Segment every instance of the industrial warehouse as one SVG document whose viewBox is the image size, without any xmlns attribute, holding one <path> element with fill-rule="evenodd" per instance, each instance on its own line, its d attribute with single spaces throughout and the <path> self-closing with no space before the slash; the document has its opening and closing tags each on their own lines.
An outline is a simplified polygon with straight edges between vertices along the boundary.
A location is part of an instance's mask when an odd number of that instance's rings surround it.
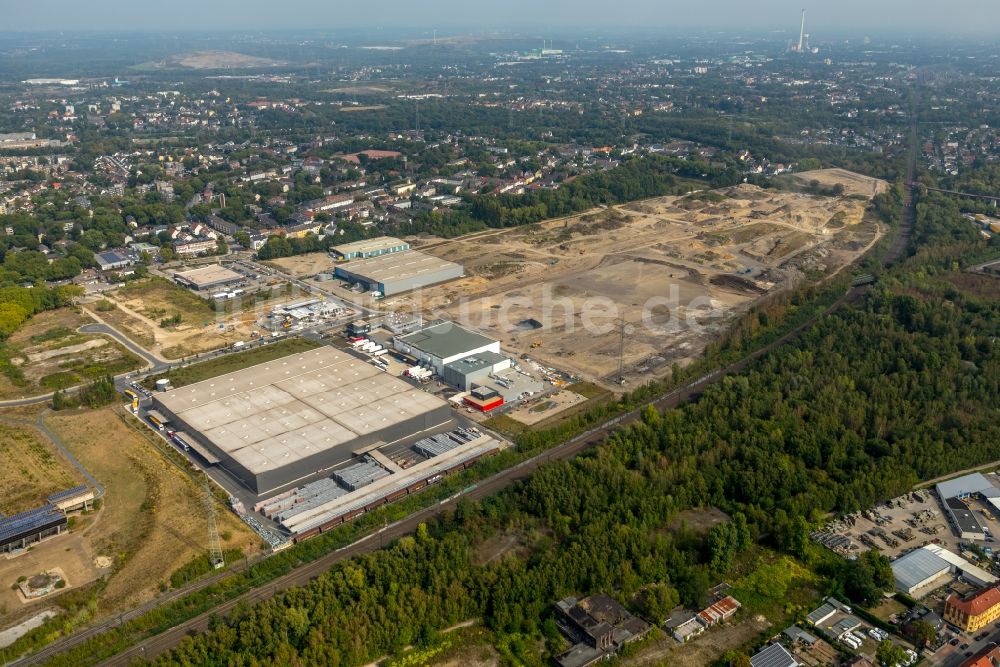
<svg viewBox="0 0 1000 667">
<path fill-rule="evenodd" d="M 969 503 L 976 500 L 988 505 L 988 511 L 997 511 L 1000 507 L 1000 490 L 983 475 L 978 472 L 937 484 L 935 488 L 941 502 L 944 506 L 953 529 L 960 538 L 971 540 L 983 540 L 986 536 L 986 531 L 971 509 Z"/>
<path fill-rule="evenodd" d="M 474 355 L 493 354 L 489 356 L 491 368 L 503 363 L 497 357 L 500 353 L 500 342 L 474 332 L 449 321 L 436 320 L 415 331 L 393 338 L 393 346 L 397 351 L 406 354 L 431 367 L 437 375 L 445 377 L 445 366 Z M 449 376 L 454 380 L 453 384 L 459 386 L 465 384 L 462 367 L 453 367 Z M 474 365 L 469 372 L 476 372 L 482 370 L 478 365 Z"/>
<path fill-rule="evenodd" d="M 385 297 L 463 277 L 465 272 L 461 265 L 412 250 L 388 253 L 366 259 L 358 259 L 336 267 L 334 273 L 335 277 L 344 280 L 352 285 L 357 285 L 368 291 L 378 293 Z"/>
<path fill-rule="evenodd" d="M 449 474 L 469 467 L 482 458 L 497 453 L 502 446 L 499 441 L 475 429 L 458 429 L 422 438 L 406 450 L 425 459 L 404 469 L 376 448 L 366 451 L 360 459 L 333 471 L 332 478 L 322 479 L 260 503 L 256 509 L 275 520 L 298 541 L 333 528 L 362 514 L 433 484 Z"/>
<path fill-rule="evenodd" d="M 394 253 L 404 252 L 410 249 L 409 244 L 397 238 L 384 236 L 335 246 L 330 249 L 331 254 L 335 257 L 342 260 L 363 259 Z"/>
<path fill-rule="evenodd" d="M 72 510 L 89 509 L 95 497 L 93 492 L 86 486 L 79 486 L 48 496 L 46 504 L 36 508 L 10 516 L 0 515 L 0 553 L 8 553 L 22 550 L 50 536 L 58 535 L 67 529 L 68 522 L 66 513 Z"/>
<path fill-rule="evenodd" d="M 444 425 L 452 419 L 447 402 L 334 348 L 324 347 L 255 366 L 153 396 L 153 406 L 175 430 L 183 430 L 191 449 L 203 450 L 222 467 L 257 495 L 278 491 L 350 460 L 355 452 L 382 446 Z"/>
<path fill-rule="evenodd" d="M 928 544 L 920 548 L 915 549 L 893 561 L 891 566 L 894 576 L 897 590 L 919 599 L 928 593 L 958 577 L 977 587 L 995 583 L 998 578 L 962 557 L 938 545 Z"/>
<path fill-rule="evenodd" d="M 174 273 L 173 277 L 178 284 L 196 291 L 206 291 L 231 286 L 244 280 L 244 276 L 232 270 L 217 264 L 211 265 L 187 271 Z"/>
</svg>

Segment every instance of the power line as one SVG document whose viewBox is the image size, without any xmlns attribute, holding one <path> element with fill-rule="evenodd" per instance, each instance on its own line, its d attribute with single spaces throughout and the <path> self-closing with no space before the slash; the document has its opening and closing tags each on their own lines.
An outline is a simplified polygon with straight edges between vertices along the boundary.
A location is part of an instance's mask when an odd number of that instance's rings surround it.
<svg viewBox="0 0 1000 667">
<path fill-rule="evenodd" d="M 224 557 L 217 526 L 214 499 L 208 483 L 207 474 L 203 480 L 203 499 L 205 506 L 208 526 L 209 550 L 209 561 L 213 569 L 219 569 L 225 565 Z"/>
</svg>

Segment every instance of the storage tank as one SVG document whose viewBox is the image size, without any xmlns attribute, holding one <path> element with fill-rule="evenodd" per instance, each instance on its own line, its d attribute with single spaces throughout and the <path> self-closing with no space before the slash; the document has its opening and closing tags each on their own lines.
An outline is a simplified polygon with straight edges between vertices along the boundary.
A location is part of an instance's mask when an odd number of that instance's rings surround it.
<svg viewBox="0 0 1000 667">
<path fill-rule="evenodd" d="M 170 389 L 170 380 L 166 378 L 161 378 L 156 381 L 156 389 L 159 391 L 166 391 Z"/>
</svg>

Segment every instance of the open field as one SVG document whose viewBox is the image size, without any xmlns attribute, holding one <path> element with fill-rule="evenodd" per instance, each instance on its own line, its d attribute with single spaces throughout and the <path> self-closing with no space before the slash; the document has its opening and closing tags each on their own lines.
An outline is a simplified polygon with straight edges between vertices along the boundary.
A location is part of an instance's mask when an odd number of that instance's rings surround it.
<svg viewBox="0 0 1000 667">
<path fill-rule="evenodd" d="M 143 602 L 153 596 L 175 570 L 205 552 L 207 545 L 207 520 L 200 486 L 151 446 L 140 431 L 129 427 L 112 407 L 99 410 L 72 411 L 48 416 L 47 423 L 88 470 L 106 486 L 106 494 L 101 509 L 79 527 L 95 557 L 104 556 L 112 560 L 112 572 L 100 596 L 100 612 L 109 613 Z M 259 542 L 255 535 L 231 513 L 218 507 L 217 520 L 224 549 L 241 549 L 247 554 L 254 552 Z"/>
<path fill-rule="evenodd" d="M 356 84 L 329 89 L 321 91 L 326 93 L 350 95 L 375 95 L 394 92 L 394 88 L 381 84 L 364 84 L 360 82 Z"/>
<path fill-rule="evenodd" d="M 633 655 L 621 660 L 620 664 L 636 667 L 650 667 L 662 665 L 685 667 L 704 667 L 713 663 L 721 657 L 725 651 L 738 649 L 769 627 L 770 623 L 762 615 L 747 617 L 737 617 L 738 621 L 723 624 L 713 628 L 686 644 L 681 644 L 668 634 L 655 630 L 659 637 L 646 643 Z"/>
<path fill-rule="evenodd" d="M 2 420 L 5 415 L 0 415 L 0 460 L 5 462 L 0 471 L 0 511 L 7 515 L 28 510 L 43 504 L 48 495 L 77 486 L 85 480 L 53 447 L 38 429 L 28 425 L 8 422 Z"/>
<path fill-rule="evenodd" d="M 528 403 L 508 413 L 509 417 L 526 425 L 532 425 L 565 412 L 571 407 L 587 401 L 586 397 L 568 390 L 562 390 L 544 397 L 536 401 Z"/>
<path fill-rule="evenodd" d="M 845 195 L 855 195 L 869 198 L 886 190 L 888 184 L 884 181 L 838 168 L 831 168 L 797 173 L 793 175 L 795 179 L 805 184 L 815 180 L 823 187 L 829 187 L 839 184 L 844 186 Z"/>
<path fill-rule="evenodd" d="M 337 263 L 327 252 L 315 252 L 302 255 L 281 258 L 259 262 L 277 269 L 295 278 L 302 278 L 309 277 L 321 272 L 331 273 Z"/>
<path fill-rule="evenodd" d="M 381 110 L 387 108 L 385 105 L 367 105 L 363 106 L 346 106 L 341 108 L 340 111 L 345 113 L 358 112 L 367 112 Z"/>
<path fill-rule="evenodd" d="M 115 296 L 135 311 L 152 320 L 157 321 L 180 314 L 182 323 L 195 324 L 204 324 L 214 319 L 216 313 L 213 304 L 168 280 L 155 276 L 125 284 L 115 292 Z"/>
<path fill-rule="evenodd" d="M 193 69 L 197 70 L 212 69 L 235 69 L 244 68 L 275 67 L 283 64 L 282 62 L 228 51 L 199 51 L 173 55 L 158 61 L 152 61 L 135 66 L 135 69 L 145 70 L 168 69 Z"/>
<path fill-rule="evenodd" d="M 220 348 L 242 340 L 248 340 L 255 329 L 256 313 L 254 309 L 233 313 L 217 312 L 213 303 L 201 298 L 190 291 L 163 278 L 152 277 L 127 284 L 115 292 L 106 294 L 102 297 L 116 306 L 111 311 L 97 311 L 92 304 L 88 306 L 96 316 L 118 329 L 142 347 L 167 359 L 177 359 L 197 353 Z M 172 319 L 178 317 L 179 323 Z"/>
<path fill-rule="evenodd" d="M 80 334 L 76 328 L 93 321 L 84 313 L 74 308 L 66 307 L 55 310 L 38 313 L 17 330 L 3 346 L 5 355 L 22 378 L 18 383 L 6 375 L 0 375 L 0 399 L 36 395 L 79 384 L 107 374 L 116 374 L 142 367 L 145 363 L 110 338 L 95 334 Z"/>
<path fill-rule="evenodd" d="M 64 591 L 88 585 L 108 571 L 97 566 L 88 540 L 77 530 L 69 533 L 46 539 L 31 549 L 11 559 L 0 559 L 0 620 L 5 628 L 13 620 L 32 615 L 53 604 L 55 598 Z M 10 587 L 22 576 L 28 577 L 57 568 L 63 572 L 69 586 L 37 600 L 27 601 Z"/>
<path fill-rule="evenodd" d="M 231 354 L 179 368 L 172 369 L 166 373 L 147 378 L 146 383 L 150 388 L 154 388 L 156 379 L 167 377 L 175 388 L 190 384 L 286 356 L 306 351 L 320 346 L 320 344 L 304 338 L 294 337 L 245 351 Z"/>
<path fill-rule="evenodd" d="M 618 371 L 620 320 L 626 324 L 623 353 L 626 380 L 639 383 L 664 374 L 674 362 L 684 366 L 734 318 L 766 294 L 786 288 L 806 278 L 827 275 L 857 258 L 881 233 L 875 223 L 863 221 L 866 201 L 773 191 L 745 185 L 680 197 L 666 197 L 609 208 L 574 217 L 446 241 L 414 242 L 417 249 L 465 265 L 467 278 L 381 301 L 384 310 L 424 310 L 463 322 L 500 340 L 507 349 L 611 388 Z"/>
<path fill-rule="evenodd" d="M 732 520 L 727 514 L 718 508 L 709 506 L 704 508 L 693 508 L 679 512 L 671 521 L 669 525 L 670 530 L 679 530 L 683 527 L 687 530 L 700 534 L 707 534 L 712 527 Z"/>
</svg>

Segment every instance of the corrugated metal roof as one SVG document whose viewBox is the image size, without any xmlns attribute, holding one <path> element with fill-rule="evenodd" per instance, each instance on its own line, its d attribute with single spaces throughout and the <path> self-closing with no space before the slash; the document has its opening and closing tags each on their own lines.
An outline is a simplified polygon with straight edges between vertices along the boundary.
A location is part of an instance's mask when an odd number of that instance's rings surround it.
<svg viewBox="0 0 1000 667">
<path fill-rule="evenodd" d="M 970 495 L 978 493 L 988 498 L 995 498 L 1000 497 L 1000 490 L 986 477 L 978 472 L 936 484 L 938 495 L 943 499 Z"/>
<path fill-rule="evenodd" d="M 899 558 L 891 564 L 897 587 L 904 591 L 913 590 L 929 580 L 939 576 L 950 569 L 949 563 L 937 555 L 925 549 L 916 549 Z"/>
<path fill-rule="evenodd" d="M 961 571 L 963 577 L 970 582 L 983 586 L 997 582 L 998 578 L 988 572 L 964 559 L 960 556 L 936 544 L 926 544 L 921 549 L 930 552 Z"/>
</svg>

